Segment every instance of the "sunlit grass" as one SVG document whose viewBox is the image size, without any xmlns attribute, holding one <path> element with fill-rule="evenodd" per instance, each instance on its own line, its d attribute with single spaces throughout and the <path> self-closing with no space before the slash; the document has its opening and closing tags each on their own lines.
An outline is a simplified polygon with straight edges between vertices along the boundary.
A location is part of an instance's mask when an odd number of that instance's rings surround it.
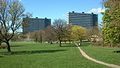
<svg viewBox="0 0 120 68">
<path fill-rule="evenodd" d="M 44 43 L 43 44 L 31 42 L 18 42 L 14 43 L 11 43 L 12 47 L 12 54 L 6 54 L 7 50 L 5 49 L 0 49 L 0 68 L 96 68 L 97 65 L 97 68 L 106 68 L 108 67 L 98 64 L 97 64 L 93 62 L 86 59 L 82 56 L 81 55 L 77 47 L 74 47 L 74 44 L 63 44 L 63 47 L 59 47 L 59 45 L 57 44 L 52 44 L 52 45 Z"/>
<path fill-rule="evenodd" d="M 98 46 L 93 46 L 88 44 L 84 44 L 84 46 L 81 46 L 82 49 L 90 56 L 96 59 L 101 60 L 101 61 L 107 62 L 107 63 L 117 64 L 117 65 L 120 65 L 120 53 L 115 53 L 114 51 L 120 51 L 120 48 L 110 48 L 110 47 L 98 47 Z M 86 45 L 86 46 L 85 46 Z"/>
</svg>

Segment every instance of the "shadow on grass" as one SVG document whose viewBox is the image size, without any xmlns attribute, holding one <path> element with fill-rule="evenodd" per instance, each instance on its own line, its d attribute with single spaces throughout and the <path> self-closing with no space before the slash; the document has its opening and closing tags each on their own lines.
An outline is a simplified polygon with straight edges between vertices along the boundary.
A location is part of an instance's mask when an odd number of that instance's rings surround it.
<svg viewBox="0 0 120 68">
<path fill-rule="evenodd" d="M 84 42 L 80 45 L 78 46 L 85 47 L 91 45 L 91 43 L 89 42 Z"/>
<path fill-rule="evenodd" d="M 71 44 L 63 45 L 60 47 L 79 47 L 77 46 L 73 43 Z M 88 42 L 84 42 L 80 45 L 78 44 L 80 43 L 77 43 L 79 46 L 89 46 L 91 44 Z"/>
<path fill-rule="evenodd" d="M 11 45 L 11 47 L 21 47 L 25 45 L 23 45 Z"/>
<path fill-rule="evenodd" d="M 73 44 L 74 45 L 64 45 L 60 47 L 77 47 L 77 46 Z"/>
<path fill-rule="evenodd" d="M 116 51 L 112 51 L 115 53 L 120 53 L 120 50 Z"/>
<path fill-rule="evenodd" d="M 10 53 L 6 52 L 0 52 L 1 54 L 6 55 L 19 55 L 32 54 L 36 54 L 49 53 L 55 53 L 56 52 L 67 51 L 62 49 L 60 50 L 40 50 L 28 51 L 14 51 Z"/>
<path fill-rule="evenodd" d="M 3 56 L 0 56 L 1 59 Z"/>
</svg>

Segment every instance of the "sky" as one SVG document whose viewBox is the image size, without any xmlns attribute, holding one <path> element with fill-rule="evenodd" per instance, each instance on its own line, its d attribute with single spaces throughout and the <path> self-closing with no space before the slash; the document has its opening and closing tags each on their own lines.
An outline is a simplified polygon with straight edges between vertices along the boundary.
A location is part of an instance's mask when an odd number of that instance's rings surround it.
<svg viewBox="0 0 120 68">
<path fill-rule="evenodd" d="M 89 13 L 93 13 L 91 12 L 98 14 L 98 21 L 99 23 L 102 22 L 102 15 L 100 13 L 105 10 L 102 9 L 102 0 L 20 0 L 22 3 L 27 13 L 28 12 L 32 13 L 33 18 L 34 17 L 43 18 L 48 17 L 46 18 L 51 18 L 53 22 L 55 18 L 56 19 L 60 19 L 59 18 L 63 19 L 68 20 L 68 13 L 73 11 L 81 13 L 82 12 Z"/>
</svg>

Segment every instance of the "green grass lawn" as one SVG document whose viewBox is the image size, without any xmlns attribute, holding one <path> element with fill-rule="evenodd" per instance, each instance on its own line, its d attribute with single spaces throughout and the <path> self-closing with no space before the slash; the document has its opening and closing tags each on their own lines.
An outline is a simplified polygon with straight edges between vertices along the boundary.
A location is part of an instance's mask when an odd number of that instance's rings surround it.
<svg viewBox="0 0 120 68">
<path fill-rule="evenodd" d="M 120 51 L 120 48 L 110 48 L 110 47 L 98 47 L 98 46 L 92 46 L 88 44 L 84 44 L 84 46 L 81 46 L 82 49 L 90 56 L 94 58 L 109 63 L 120 65 L 120 53 L 114 53 L 114 51 Z M 85 46 L 86 45 L 86 46 Z"/>
<path fill-rule="evenodd" d="M 5 49 L 0 49 L 0 68 L 107 68 L 106 66 L 98 64 L 95 63 L 86 59 L 82 56 L 81 55 L 77 47 L 74 47 L 74 44 L 63 44 L 63 47 L 59 47 L 59 45 L 58 44 L 54 44 L 50 45 L 51 44 L 45 44 L 44 42 L 44 44 L 29 42 L 14 42 L 16 43 L 11 43 L 12 47 L 11 46 L 12 52 L 12 54 L 7 54 L 6 52 L 8 51 Z"/>
</svg>

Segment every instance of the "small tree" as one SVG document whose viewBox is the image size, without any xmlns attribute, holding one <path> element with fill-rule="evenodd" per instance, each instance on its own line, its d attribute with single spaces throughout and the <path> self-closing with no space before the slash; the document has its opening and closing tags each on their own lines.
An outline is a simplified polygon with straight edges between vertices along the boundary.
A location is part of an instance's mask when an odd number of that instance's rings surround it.
<svg viewBox="0 0 120 68">
<path fill-rule="evenodd" d="M 76 40 L 79 40 L 80 46 L 82 44 L 82 40 L 85 39 L 86 35 L 86 29 L 82 27 L 78 26 L 77 27 L 76 25 L 72 27 L 72 32 L 71 33 L 72 37 Z"/>
<path fill-rule="evenodd" d="M 26 39 L 27 37 L 27 35 L 25 34 L 20 34 L 18 37 L 19 40 L 22 41 Z"/>
<path fill-rule="evenodd" d="M 67 41 L 69 41 L 69 44 L 73 39 L 73 38 L 71 34 L 72 32 L 72 25 L 68 24 L 66 27 L 66 34 L 65 32 Z"/>
<path fill-rule="evenodd" d="M 87 30 L 87 37 L 89 41 L 95 45 L 102 45 L 103 44 L 102 33 L 100 29 L 98 29 L 98 26 L 96 26 L 92 28 Z"/>
<path fill-rule="evenodd" d="M 43 39 L 44 31 L 42 30 L 43 31 L 39 31 L 38 34 L 38 40 L 41 44 L 43 41 Z"/>
<path fill-rule="evenodd" d="M 60 19 L 56 19 L 55 21 L 54 19 L 53 26 L 53 30 L 55 33 L 55 35 L 59 42 L 59 46 L 61 47 L 61 43 L 64 37 L 65 37 L 66 27 L 66 23 L 68 23 L 64 20 Z"/>
<path fill-rule="evenodd" d="M 32 39 L 36 42 L 38 42 L 38 33 L 37 32 L 34 32 L 30 33 L 30 38 Z"/>
<path fill-rule="evenodd" d="M 96 42 L 96 37 L 92 37 L 95 36 L 97 36 L 101 33 L 100 32 L 97 26 L 89 29 L 88 28 L 87 34 L 89 41 L 94 42 Z M 93 40 L 90 39 L 93 38 Z"/>
<path fill-rule="evenodd" d="M 44 36 L 46 41 L 48 41 L 48 43 L 52 44 L 52 42 L 56 40 L 54 31 L 53 31 L 51 26 L 49 26 L 45 31 L 45 35 Z"/>
<path fill-rule="evenodd" d="M 44 31 L 40 30 L 35 32 L 30 33 L 30 38 L 34 40 L 36 42 L 41 42 L 42 44 L 43 40 L 43 37 Z"/>
<path fill-rule="evenodd" d="M 9 41 L 11 40 L 17 30 L 20 26 L 22 21 L 22 18 L 24 11 L 23 5 L 18 1 L 20 0 L 9 0 L 11 1 L 7 0 L 0 0 L 0 27 L 1 25 L 0 30 L 0 34 L 3 39 L 1 40 L 7 44 L 8 53 L 9 52 L 11 52 Z"/>
</svg>

